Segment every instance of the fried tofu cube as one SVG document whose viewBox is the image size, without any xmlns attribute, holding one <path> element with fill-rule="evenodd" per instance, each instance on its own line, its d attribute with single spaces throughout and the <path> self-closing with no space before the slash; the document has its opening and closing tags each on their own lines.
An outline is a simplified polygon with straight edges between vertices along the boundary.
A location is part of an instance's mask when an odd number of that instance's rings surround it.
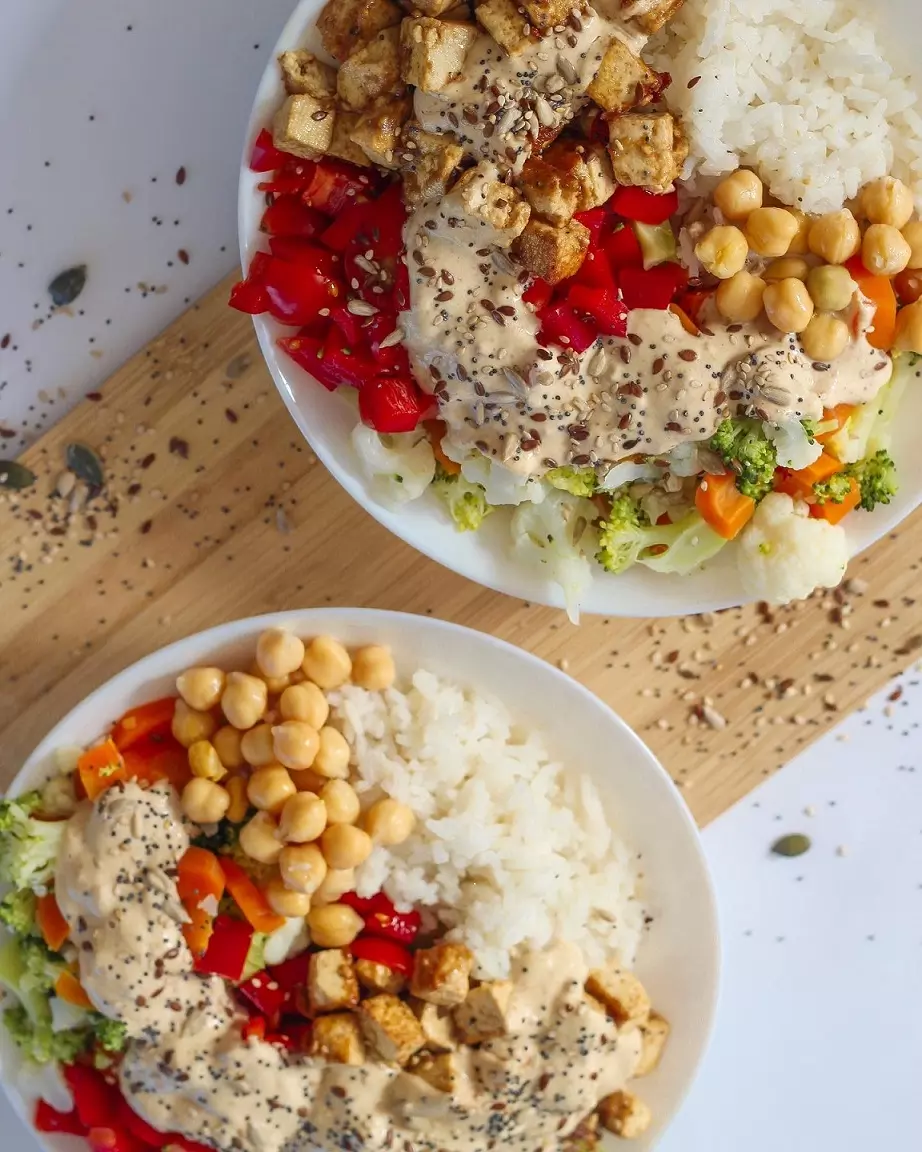
<svg viewBox="0 0 922 1152">
<path fill-rule="evenodd" d="M 520 179 L 520 187 L 535 214 L 555 225 L 563 224 L 570 220 L 578 209 L 580 197 L 580 185 L 574 174 L 556 167 L 540 157 L 532 156 L 525 162 Z"/>
<path fill-rule="evenodd" d="M 426 132 L 416 122 L 410 122 L 405 128 L 403 136 L 404 151 L 401 156 L 401 161 L 404 166 L 404 199 L 409 206 L 415 207 L 427 200 L 439 200 L 445 195 L 450 178 L 464 156 L 463 149 L 452 136 Z"/>
<path fill-rule="evenodd" d="M 670 1026 L 668 1021 L 661 1015 L 655 1011 L 651 1011 L 648 1020 L 640 1026 L 642 1038 L 642 1046 L 639 1060 L 634 1074 L 639 1077 L 650 1074 L 658 1065 L 670 1033 Z"/>
<path fill-rule="evenodd" d="M 352 134 L 358 126 L 363 114 L 339 109 L 336 113 L 332 138 L 326 154 L 333 157 L 361 166 L 370 167 L 372 163 L 368 156 L 358 144 L 353 141 Z"/>
<path fill-rule="evenodd" d="M 332 103 L 336 88 L 336 72 L 334 68 L 320 60 L 307 50 L 285 51 L 278 57 L 286 92 L 290 95 L 308 95 L 319 101 Z"/>
<path fill-rule="evenodd" d="M 588 248 L 591 233 L 584 225 L 574 219 L 561 226 L 554 226 L 540 220 L 531 220 L 515 244 L 513 251 L 520 263 L 533 275 L 555 284 L 575 274 L 581 266 Z"/>
<path fill-rule="evenodd" d="M 405 0 L 404 7 L 409 11 L 427 16 L 438 17 L 445 15 L 450 12 L 458 14 L 457 18 L 462 19 L 468 18 L 470 14 L 469 7 L 465 4 L 458 4 L 458 0 Z"/>
<path fill-rule="evenodd" d="M 394 970 L 383 964 L 364 959 L 357 959 L 355 963 L 356 976 L 362 989 L 375 994 L 382 993 L 397 995 L 403 990 L 406 984 L 406 977 L 400 972 Z"/>
<path fill-rule="evenodd" d="M 604 1098 L 599 1105 L 599 1113 L 602 1124 L 607 1130 L 624 1139 L 635 1139 L 642 1135 L 649 1127 L 652 1121 L 652 1114 L 648 1106 L 632 1093 L 625 1091 L 618 1091 Z"/>
<path fill-rule="evenodd" d="M 508 1010 L 514 986 L 509 980 L 486 981 L 470 991 L 464 1002 L 455 1009 L 454 1020 L 462 1040 L 467 1044 L 474 1044 L 505 1035 L 508 1030 Z"/>
<path fill-rule="evenodd" d="M 401 26 L 402 79 L 428 93 L 440 91 L 461 74 L 467 54 L 479 33 L 473 25 L 425 17 L 405 19 Z"/>
<path fill-rule="evenodd" d="M 330 1062 L 359 1066 L 365 1062 L 366 1055 L 359 1022 L 355 1015 L 348 1013 L 337 1013 L 319 1017 L 314 1023 L 311 1032 L 310 1055 Z"/>
<path fill-rule="evenodd" d="M 273 125 L 273 141 L 276 147 L 284 151 L 303 158 L 312 159 L 327 152 L 332 138 L 336 114 L 327 106 L 308 95 L 295 95 L 288 97 L 277 113 Z"/>
<path fill-rule="evenodd" d="M 486 0 L 475 8 L 475 15 L 480 24 L 507 53 L 512 56 L 518 55 L 533 43 L 529 34 L 524 31 L 526 20 L 519 11 L 516 0 Z"/>
<path fill-rule="evenodd" d="M 317 20 L 317 26 L 324 48 L 336 59 L 342 61 L 352 54 L 363 44 L 371 40 L 382 30 L 399 24 L 403 14 L 399 6 L 391 0 L 328 0 Z"/>
<path fill-rule="evenodd" d="M 400 27 L 391 27 L 383 30 L 367 44 L 360 48 L 343 62 L 337 74 L 337 93 L 340 101 L 348 110 L 363 111 L 380 99 L 393 97 L 402 94 L 404 87 L 400 77 Z"/>
<path fill-rule="evenodd" d="M 627 19 L 634 18 L 636 22 L 648 35 L 652 35 L 658 31 L 675 16 L 684 4 L 684 0 L 656 0 L 651 4 L 650 0 L 621 0 L 623 12 L 622 16 Z"/>
<path fill-rule="evenodd" d="M 612 118 L 609 122 L 610 143 L 609 148 L 614 177 L 618 184 L 646 188 L 656 192 L 667 192 L 679 176 L 688 152 L 688 146 L 680 125 L 669 112 L 653 113 L 628 113 Z"/>
<path fill-rule="evenodd" d="M 473 954 L 466 946 L 454 943 L 443 943 L 414 953 L 414 967 L 411 982 L 411 993 L 418 998 L 439 1006 L 449 1007 L 461 1004 L 469 992 L 471 973 L 474 961 Z"/>
<path fill-rule="evenodd" d="M 359 1010 L 362 1032 L 369 1048 L 384 1062 L 403 1066 L 425 1043 L 425 1036 L 418 1020 L 408 1005 L 394 995 L 380 994 L 362 1002 Z"/>
<path fill-rule="evenodd" d="M 654 71 L 620 39 L 614 38 L 605 52 L 599 68 L 587 89 L 587 94 L 605 111 L 619 113 L 655 102 L 660 98 L 667 82 L 663 75 Z"/>
<path fill-rule="evenodd" d="M 458 1042 L 451 1010 L 411 997 L 410 1004 L 421 1025 L 425 1038 L 425 1049 L 436 1053 L 453 1051 L 457 1048 Z"/>
<path fill-rule="evenodd" d="M 593 1112 L 582 1120 L 563 1142 L 561 1152 L 588 1152 L 597 1147 L 600 1141 L 599 1130 L 599 1118 L 597 1113 Z"/>
<path fill-rule="evenodd" d="M 372 162 L 386 168 L 395 169 L 399 167 L 398 152 L 404 125 L 412 113 L 412 97 L 407 95 L 379 102 L 361 114 L 351 134 L 351 138 Z"/>
<path fill-rule="evenodd" d="M 309 1004 L 312 1015 L 332 1012 L 355 1007 L 359 1001 L 359 987 L 352 959 L 348 952 L 342 949 L 329 949 L 313 953 L 310 957 L 307 983 Z"/>
<path fill-rule="evenodd" d="M 612 966 L 608 968 L 591 970 L 585 985 L 585 991 L 604 1005 L 606 1011 L 620 1027 L 630 1024 L 645 1025 L 650 1015 L 651 1006 L 649 997 L 643 985 L 631 971 Z"/>
<path fill-rule="evenodd" d="M 577 212 L 587 211 L 606 202 L 615 190 L 611 161 L 602 145 L 587 141 L 576 144 L 570 141 L 561 141 L 551 146 L 543 158 L 549 163 L 567 172 L 577 181 L 578 193 Z"/>
<path fill-rule="evenodd" d="M 531 208 L 518 191 L 497 178 L 496 168 L 485 162 L 465 172 L 443 200 L 442 211 L 446 217 L 454 216 L 464 220 L 476 231 L 478 243 L 508 248 L 523 231 L 530 217 Z M 439 947 L 457 949 L 459 945 L 444 945 Z M 456 1002 L 462 1000 L 467 990 L 466 986 L 463 993 Z"/>
<path fill-rule="evenodd" d="M 555 25 L 565 24 L 573 4 L 573 0 L 521 0 L 520 7 L 524 8 L 528 21 L 533 27 L 544 30 Z"/>
<path fill-rule="evenodd" d="M 457 1057 L 452 1053 L 445 1053 L 438 1055 L 423 1053 L 413 1057 L 407 1067 L 408 1071 L 424 1080 L 440 1092 L 453 1093 L 459 1081 L 459 1071 Z"/>
</svg>

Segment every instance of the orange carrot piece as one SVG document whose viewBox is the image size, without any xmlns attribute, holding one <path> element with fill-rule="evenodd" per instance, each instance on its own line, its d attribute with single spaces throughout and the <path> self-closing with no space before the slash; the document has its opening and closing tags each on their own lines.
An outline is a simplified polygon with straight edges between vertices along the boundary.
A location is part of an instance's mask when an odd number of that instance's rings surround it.
<svg viewBox="0 0 922 1152">
<path fill-rule="evenodd" d="M 76 975 L 67 968 L 58 977 L 54 986 L 55 993 L 59 998 L 76 1007 L 87 1009 L 92 1009 L 94 1006 Z"/>
<path fill-rule="evenodd" d="M 691 336 L 696 337 L 700 335 L 700 330 L 694 321 L 684 309 L 675 303 L 670 303 L 668 309 L 678 317 L 684 330 Z"/>
<path fill-rule="evenodd" d="M 860 487 L 855 477 L 850 477 L 850 490 L 841 503 L 828 501 L 822 504 L 814 503 L 810 505 L 810 513 L 811 517 L 825 520 L 832 524 L 837 524 L 860 503 Z"/>
<path fill-rule="evenodd" d="M 123 751 L 155 732 L 168 731 L 171 725 L 176 701 L 174 696 L 153 701 L 130 710 L 117 722 L 112 731 L 112 738 L 116 746 Z"/>
<path fill-rule="evenodd" d="M 846 267 L 862 293 L 876 306 L 873 322 L 873 330 L 869 332 L 867 338 L 872 347 L 882 350 L 888 350 L 892 347 L 895 336 L 897 309 L 897 300 L 891 279 L 883 276 L 875 276 L 868 272 L 861 261 L 859 255 L 846 262 Z"/>
<path fill-rule="evenodd" d="M 140 782 L 151 784 L 166 780 L 180 792 L 191 778 L 187 751 L 169 736 L 162 743 L 152 740 L 147 740 L 134 744 L 124 751 L 125 779 L 136 779 Z"/>
<path fill-rule="evenodd" d="M 225 890 L 225 876 L 217 856 L 208 850 L 191 846 L 178 863 L 178 894 L 190 918 L 190 923 L 183 926 L 183 933 L 187 943 L 194 956 L 202 956 L 207 949 L 213 930 L 214 914 L 201 906 L 206 899 L 213 896 L 215 903 L 220 902 Z"/>
<path fill-rule="evenodd" d="M 255 930 L 262 933 L 272 933 L 285 924 L 285 918 L 273 912 L 269 906 L 264 895 L 240 865 L 226 857 L 219 857 L 219 864 L 224 874 L 228 890 L 246 919 Z"/>
<path fill-rule="evenodd" d="M 69 936 L 69 925 L 63 916 L 53 893 L 49 893 L 36 899 L 36 921 L 44 941 L 50 950 L 56 952 L 60 951 Z"/>
<path fill-rule="evenodd" d="M 775 482 L 775 490 L 783 492 L 795 499 L 804 499 L 813 498 L 813 485 L 827 480 L 844 469 L 844 465 L 829 453 L 823 452 L 813 463 L 802 469 L 784 474 Z"/>
<path fill-rule="evenodd" d="M 447 457 L 442 448 L 442 442 L 447 430 L 444 422 L 439 420 L 430 420 L 423 423 L 437 462 L 448 475 L 457 475 L 462 471 L 459 464 Z"/>
<path fill-rule="evenodd" d="M 825 444 L 843 428 L 855 410 L 856 405 L 840 404 L 823 412 L 822 423 L 826 424 L 835 421 L 836 427 L 817 436 L 818 443 Z"/>
<path fill-rule="evenodd" d="M 111 738 L 108 738 L 101 743 L 83 753 L 78 762 L 78 772 L 86 794 L 90 800 L 94 800 L 114 783 L 125 779 L 125 767 L 123 757 Z"/>
<path fill-rule="evenodd" d="M 738 490 L 735 476 L 731 473 L 718 475 L 706 474 L 696 490 L 695 499 L 696 506 L 702 517 L 718 534 L 726 539 L 734 539 L 751 518 L 755 510 L 755 501 Z"/>
</svg>

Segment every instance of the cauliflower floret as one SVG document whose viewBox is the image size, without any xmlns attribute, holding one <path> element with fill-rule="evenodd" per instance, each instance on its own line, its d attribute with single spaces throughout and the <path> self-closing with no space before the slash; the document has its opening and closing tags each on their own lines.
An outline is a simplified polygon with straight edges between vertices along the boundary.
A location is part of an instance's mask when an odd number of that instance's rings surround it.
<svg viewBox="0 0 922 1152">
<path fill-rule="evenodd" d="M 386 505 L 393 507 L 415 500 L 429 487 L 435 475 L 435 458 L 430 444 L 423 430 L 404 434 L 382 435 L 362 424 L 357 424 L 352 433 L 352 445 L 359 458 L 362 470 L 377 498 Z"/>
<path fill-rule="evenodd" d="M 846 536 L 843 527 L 810 517 L 806 505 L 780 493 L 770 493 L 763 499 L 741 537 L 737 551 L 739 571 L 745 590 L 753 599 L 782 604 L 807 597 L 818 587 L 832 588 L 838 585 L 844 576 L 849 558 Z"/>
</svg>

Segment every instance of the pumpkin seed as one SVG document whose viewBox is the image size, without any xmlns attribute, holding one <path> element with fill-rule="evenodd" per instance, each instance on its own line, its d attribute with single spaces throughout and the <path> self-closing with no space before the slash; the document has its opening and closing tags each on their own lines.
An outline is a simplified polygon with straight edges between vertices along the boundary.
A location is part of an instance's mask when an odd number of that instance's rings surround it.
<svg viewBox="0 0 922 1152">
<path fill-rule="evenodd" d="M 93 493 L 97 492 L 103 488 L 105 481 L 102 463 L 96 453 L 89 446 L 79 443 L 72 443 L 67 446 L 66 453 L 66 460 L 68 468 L 81 480 L 87 484 Z"/>
<path fill-rule="evenodd" d="M 786 857 L 797 857 L 807 852 L 811 846 L 811 841 L 809 837 L 803 834 L 796 833 L 783 836 L 774 843 L 771 848 L 772 853 Z"/>
<path fill-rule="evenodd" d="M 87 278 L 87 265 L 78 265 L 60 272 L 48 285 L 48 290 L 53 303 L 57 307 L 63 307 L 71 304 L 79 297 L 85 286 Z"/>
<path fill-rule="evenodd" d="M 30 469 L 15 461 L 0 461 L 0 487 L 11 490 L 20 490 L 32 486 L 36 480 L 36 475 Z"/>
</svg>

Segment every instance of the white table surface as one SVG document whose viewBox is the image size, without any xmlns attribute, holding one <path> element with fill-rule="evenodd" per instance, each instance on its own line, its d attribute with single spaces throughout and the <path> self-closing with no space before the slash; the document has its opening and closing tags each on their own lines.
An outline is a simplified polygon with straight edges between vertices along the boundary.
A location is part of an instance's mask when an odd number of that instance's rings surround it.
<svg viewBox="0 0 922 1152">
<path fill-rule="evenodd" d="M 14 454 L 235 265 L 235 180 L 243 128 L 263 62 L 292 5 L 290 0 L 4 0 L 0 20 L 0 98 L 8 112 L 0 126 L 0 370 L 0 432 L 4 454 Z M 911 672 L 900 679 L 901 699 L 889 702 L 890 688 L 707 829 L 704 838 L 719 890 L 725 950 L 724 989 L 717 1034 L 700 1078 L 682 1113 L 659 1147 L 666 1152 L 788 1152 L 922 1148 L 922 1119 L 917 1103 L 922 1039 L 922 682 Z M 72 315 L 48 316 L 47 284 L 56 273 L 79 262 L 89 266 L 89 282 Z M 0 1146 L 7 1152 L 32 1152 L 34 1142 L 0 1099 Z M 795 860 L 773 856 L 768 848 L 779 835 L 797 830 L 812 837 L 811 851 Z"/>
</svg>

